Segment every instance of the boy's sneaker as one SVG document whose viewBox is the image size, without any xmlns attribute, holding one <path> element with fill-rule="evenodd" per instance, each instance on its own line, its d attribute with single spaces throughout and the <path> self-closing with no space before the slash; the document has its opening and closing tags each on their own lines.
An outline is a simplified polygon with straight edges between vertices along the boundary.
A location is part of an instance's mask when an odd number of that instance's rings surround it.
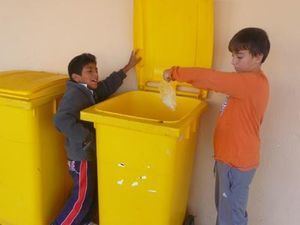
<svg viewBox="0 0 300 225">
<path fill-rule="evenodd" d="M 93 222 L 88 222 L 90 223 L 86 223 L 83 225 L 97 225 L 97 224 Z"/>
</svg>

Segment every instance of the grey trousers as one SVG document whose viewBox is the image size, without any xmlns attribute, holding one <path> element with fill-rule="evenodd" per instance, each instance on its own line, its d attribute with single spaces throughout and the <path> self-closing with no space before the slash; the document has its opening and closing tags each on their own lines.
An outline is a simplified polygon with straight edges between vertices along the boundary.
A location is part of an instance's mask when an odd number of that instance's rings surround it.
<svg viewBox="0 0 300 225">
<path fill-rule="evenodd" d="M 254 169 L 247 171 L 241 171 L 219 161 L 216 161 L 215 166 L 216 183 L 215 184 L 215 201 L 217 212 L 217 220 L 216 225 L 247 225 L 248 221 L 248 217 L 246 209 L 248 200 L 249 186 L 255 173 L 256 169 Z"/>
</svg>

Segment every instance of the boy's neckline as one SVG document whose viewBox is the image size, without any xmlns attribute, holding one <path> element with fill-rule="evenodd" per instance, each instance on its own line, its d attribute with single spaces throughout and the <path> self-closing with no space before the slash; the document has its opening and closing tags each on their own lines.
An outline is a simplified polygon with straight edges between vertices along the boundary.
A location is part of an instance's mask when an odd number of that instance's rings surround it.
<svg viewBox="0 0 300 225">
<path fill-rule="evenodd" d="M 77 83 L 83 86 L 87 89 L 93 94 L 94 92 L 92 89 L 88 88 L 87 84 L 83 83 Z"/>
</svg>

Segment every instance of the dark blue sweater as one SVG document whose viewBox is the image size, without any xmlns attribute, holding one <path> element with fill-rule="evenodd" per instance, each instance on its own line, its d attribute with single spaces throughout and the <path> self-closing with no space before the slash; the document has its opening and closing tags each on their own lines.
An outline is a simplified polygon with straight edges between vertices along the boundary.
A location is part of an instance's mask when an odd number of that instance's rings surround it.
<svg viewBox="0 0 300 225">
<path fill-rule="evenodd" d="M 54 117 L 54 123 L 58 130 L 63 133 L 66 139 L 65 146 L 67 153 L 68 159 L 77 161 L 86 160 L 95 160 L 96 156 L 95 131 L 92 123 L 80 120 L 80 111 L 106 99 L 120 87 L 127 75 L 121 70 L 118 72 L 114 72 L 104 80 L 98 83 L 98 87 L 94 90 L 94 95 L 93 97 L 92 92 L 82 85 L 72 81 L 68 81 L 66 91 L 59 105 L 58 110 Z"/>
</svg>

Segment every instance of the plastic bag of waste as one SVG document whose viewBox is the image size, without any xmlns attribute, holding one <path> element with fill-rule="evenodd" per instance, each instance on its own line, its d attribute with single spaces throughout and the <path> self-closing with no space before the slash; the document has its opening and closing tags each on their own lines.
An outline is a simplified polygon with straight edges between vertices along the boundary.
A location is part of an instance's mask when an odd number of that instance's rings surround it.
<svg viewBox="0 0 300 225">
<path fill-rule="evenodd" d="M 163 81 L 160 82 L 159 87 L 160 95 L 163 103 L 169 108 L 174 111 L 176 110 L 176 93 L 174 88 L 171 84 L 170 82 L 167 82 L 163 80 Z"/>
</svg>

